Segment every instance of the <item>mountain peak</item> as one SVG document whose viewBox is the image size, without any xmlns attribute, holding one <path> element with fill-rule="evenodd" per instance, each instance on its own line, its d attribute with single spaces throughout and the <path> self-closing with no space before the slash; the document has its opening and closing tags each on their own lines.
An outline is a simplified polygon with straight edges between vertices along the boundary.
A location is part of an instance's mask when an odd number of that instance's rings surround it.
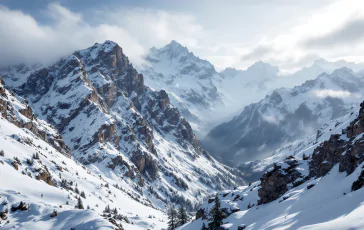
<svg viewBox="0 0 364 230">
<path fill-rule="evenodd" d="M 256 62 L 254 64 L 247 68 L 247 71 L 257 71 L 259 72 L 264 71 L 266 73 L 277 74 L 279 72 L 279 68 L 275 66 L 273 66 L 267 63 L 260 61 Z"/>
<path fill-rule="evenodd" d="M 189 54 L 189 52 L 187 48 L 176 41 L 174 40 L 171 41 L 171 42 L 162 48 L 158 49 L 153 49 L 151 50 L 154 54 L 159 55 L 163 53 L 167 54 L 169 57 L 170 58 L 174 58 L 180 56 L 184 56 Z"/>
<path fill-rule="evenodd" d="M 104 43 L 100 44 L 101 43 L 96 43 L 92 46 L 82 50 L 76 51 L 76 53 L 78 53 L 83 56 L 88 55 L 89 55 L 93 58 L 95 58 L 101 53 L 108 53 L 118 48 L 122 49 L 121 48 L 118 44 L 110 40 L 106 40 Z"/>
<path fill-rule="evenodd" d="M 167 45 L 164 47 L 177 48 L 187 48 L 185 47 L 181 44 L 175 40 L 171 40 L 171 42 Z"/>
<path fill-rule="evenodd" d="M 328 61 L 322 58 L 318 58 L 320 59 L 316 59 L 313 63 L 313 65 L 320 65 L 330 63 Z"/>
<path fill-rule="evenodd" d="M 341 67 L 343 68 L 335 69 L 332 74 L 333 76 L 344 75 L 352 75 L 354 74 L 353 70 L 347 67 Z"/>
<path fill-rule="evenodd" d="M 221 75 L 225 77 L 233 77 L 237 75 L 238 74 L 238 70 L 234 68 L 230 67 L 228 67 L 226 68 L 220 72 Z"/>
</svg>

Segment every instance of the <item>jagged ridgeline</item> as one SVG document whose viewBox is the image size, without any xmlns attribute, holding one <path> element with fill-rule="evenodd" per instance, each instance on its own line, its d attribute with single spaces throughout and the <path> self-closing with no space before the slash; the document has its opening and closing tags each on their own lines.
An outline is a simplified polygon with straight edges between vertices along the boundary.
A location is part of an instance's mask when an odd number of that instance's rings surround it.
<svg viewBox="0 0 364 230">
<path fill-rule="evenodd" d="M 234 170 L 219 163 L 212 158 L 209 153 L 202 149 L 188 122 L 181 116 L 178 110 L 170 102 L 168 95 L 164 90 L 155 91 L 144 85 L 143 75 L 139 74 L 122 51 L 122 48 L 112 41 L 107 41 L 102 44 L 98 44 L 86 49 L 78 51 L 50 66 L 45 67 L 39 66 L 15 66 L 1 73 L 7 85 L 20 95 L 27 99 L 36 114 L 57 128 L 76 159 L 96 171 L 114 175 L 124 179 L 130 187 L 141 187 L 149 195 L 165 202 L 170 201 L 186 204 L 187 208 L 192 209 L 209 193 L 226 188 L 230 188 L 241 182 L 239 175 Z"/>
<path fill-rule="evenodd" d="M 364 146 L 363 142 L 364 122 L 364 103 L 361 103 L 358 117 L 352 121 L 348 127 L 342 130 L 342 134 L 334 134 L 330 136 L 329 140 L 323 142 L 313 151 L 312 155 L 303 157 L 303 159 L 297 159 L 293 157 L 288 157 L 284 162 L 274 165 L 273 169 L 265 173 L 261 179 L 261 187 L 258 193 L 260 198 L 259 203 L 267 203 L 280 197 L 291 188 L 296 187 L 313 178 L 318 178 L 327 175 L 333 167 L 338 164 L 339 168 L 339 172 L 344 172 L 349 176 L 364 160 Z M 307 168 L 307 170 L 302 170 L 302 168 Z"/>
</svg>

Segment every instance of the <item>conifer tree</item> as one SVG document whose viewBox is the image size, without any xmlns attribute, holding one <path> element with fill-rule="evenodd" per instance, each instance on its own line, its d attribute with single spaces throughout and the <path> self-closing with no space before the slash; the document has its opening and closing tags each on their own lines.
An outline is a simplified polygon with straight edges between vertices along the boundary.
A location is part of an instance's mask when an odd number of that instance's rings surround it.
<svg viewBox="0 0 364 230">
<path fill-rule="evenodd" d="M 109 205 L 107 205 L 104 210 L 104 213 L 110 213 L 111 210 Z"/>
<path fill-rule="evenodd" d="M 83 190 L 80 195 L 82 195 L 80 196 L 86 199 L 86 196 Z"/>
<path fill-rule="evenodd" d="M 178 215 L 176 210 L 174 206 L 171 206 L 168 210 L 168 220 L 169 218 L 168 225 L 168 229 L 172 230 L 176 228 L 177 226 L 178 221 L 177 219 L 177 215 Z"/>
<path fill-rule="evenodd" d="M 79 197 L 77 203 L 76 208 L 79 209 L 84 209 L 83 203 L 81 197 Z"/>
<path fill-rule="evenodd" d="M 209 229 L 216 229 L 220 227 L 222 223 L 223 217 L 224 219 L 224 214 L 221 208 L 221 205 L 220 200 L 218 196 L 218 194 L 216 194 L 215 201 L 215 203 L 213 207 L 211 208 L 210 213 L 211 219 L 210 217 Z"/>
<path fill-rule="evenodd" d="M 186 210 L 184 206 L 182 205 L 184 204 L 181 204 L 178 210 L 178 223 L 179 225 L 183 225 L 183 224 L 187 223 L 188 219 Z"/>
</svg>

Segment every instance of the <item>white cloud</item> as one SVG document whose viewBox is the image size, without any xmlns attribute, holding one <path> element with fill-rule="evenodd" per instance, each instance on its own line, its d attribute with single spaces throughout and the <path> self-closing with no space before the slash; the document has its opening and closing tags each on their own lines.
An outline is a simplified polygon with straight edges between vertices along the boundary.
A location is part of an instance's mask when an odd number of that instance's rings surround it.
<svg viewBox="0 0 364 230">
<path fill-rule="evenodd" d="M 349 61 L 364 61 L 364 40 L 358 37 L 362 35 L 360 29 L 364 20 L 364 2 L 360 0 L 315 1 L 310 0 L 293 3 L 287 0 L 272 1 L 254 2 L 245 5 L 243 1 L 228 5 L 221 4 L 215 1 L 206 1 L 205 4 L 192 2 L 182 7 L 162 10 L 164 5 L 158 5 L 154 9 L 138 8 L 126 8 L 113 4 L 112 8 L 100 8 L 96 11 L 88 5 L 83 13 L 71 11 L 58 3 L 51 3 L 46 10 L 46 14 L 50 20 L 45 24 L 39 22 L 33 17 L 20 11 L 11 10 L 0 6 L 0 66 L 21 62 L 38 61 L 53 61 L 61 56 L 66 55 L 78 49 L 85 48 L 96 42 L 102 42 L 106 40 L 112 40 L 118 43 L 134 63 L 142 62 L 141 56 L 152 46 L 161 47 L 167 44 L 171 40 L 177 40 L 199 56 L 207 59 L 213 63 L 218 70 L 227 67 L 245 68 L 257 61 L 261 60 L 280 67 L 284 71 L 291 71 L 301 67 L 310 65 L 313 61 L 321 57 L 332 61 L 344 58 Z M 327 38 L 334 46 L 324 45 Z M 203 10 L 196 9 L 192 6 L 201 6 Z M 346 42 L 348 38 L 352 42 Z"/>
<path fill-rule="evenodd" d="M 267 122 L 271 124 L 273 124 L 278 125 L 279 123 L 279 119 L 276 117 L 272 115 L 262 115 L 262 119 Z"/>
<path fill-rule="evenodd" d="M 328 5 L 318 9 L 314 12 L 302 18 L 300 22 L 289 29 L 274 36 L 267 34 L 262 35 L 261 39 L 251 48 L 241 54 L 243 61 L 246 56 L 254 58 L 250 61 L 232 63 L 237 67 L 251 64 L 259 59 L 284 69 L 300 67 L 308 63 L 312 63 L 318 57 L 322 57 L 329 60 L 336 60 L 350 56 L 357 56 L 359 60 L 364 61 L 362 53 L 364 52 L 364 33 L 360 32 L 364 30 L 362 21 L 364 21 L 364 2 L 360 0 L 337 0 Z M 263 48 L 268 46 L 269 49 Z M 335 47 L 331 46 L 335 43 Z M 310 60 L 306 59 L 310 56 Z"/>
<path fill-rule="evenodd" d="M 172 14 L 162 11 L 139 9 L 134 9 L 126 11 L 118 10 L 102 13 L 108 17 L 105 17 L 95 25 L 88 24 L 81 13 L 73 12 L 57 3 L 51 3 L 46 11 L 46 15 L 50 18 L 52 23 L 45 25 L 38 22 L 31 16 L 20 11 L 12 10 L 0 6 L 0 67 L 2 67 L 23 62 L 53 62 L 62 56 L 71 54 L 73 51 L 91 46 L 96 42 L 102 43 L 106 40 L 113 40 L 119 44 L 134 63 L 138 63 L 142 61 L 142 55 L 153 45 L 165 45 L 173 39 L 190 46 L 197 46 L 197 38 L 203 36 L 203 28 L 194 22 L 194 18 L 190 16 L 181 14 Z"/>
<path fill-rule="evenodd" d="M 346 98 L 352 96 L 352 93 L 348 91 L 338 90 L 327 89 L 323 90 L 318 90 L 314 91 L 315 96 L 321 98 L 331 97 L 332 98 Z"/>
</svg>

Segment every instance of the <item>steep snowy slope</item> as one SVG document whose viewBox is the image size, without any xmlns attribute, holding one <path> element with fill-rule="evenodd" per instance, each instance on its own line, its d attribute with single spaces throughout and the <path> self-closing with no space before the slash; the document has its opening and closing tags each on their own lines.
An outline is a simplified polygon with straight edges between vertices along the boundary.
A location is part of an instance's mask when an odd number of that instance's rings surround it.
<svg viewBox="0 0 364 230">
<path fill-rule="evenodd" d="M 209 193 L 224 188 L 228 188 L 240 181 L 240 177 L 233 175 L 234 171 L 214 160 L 207 152 L 202 149 L 189 124 L 169 101 L 168 94 L 164 91 L 155 91 L 144 85 L 144 78 L 133 67 L 118 45 L 110 41 L 101 44 L 97 44 L 87 49 L 78 51 L 51 66 L 39 69 L 26 76 L 27 80 L 21 79 L 25 83 L 20 86 L 8 74 L 4 73 L 4 81 L 17 92 L 28 99 L 36 114 L 55 126 L 60 132 L 75 158 L 86 165 L 88 169 L 97 174 L 104 174 L 108 177 L 123 178 L 124 185 L 131 189 L 141 190 L 141 196 L 150 199 L 153 205 L 162 209 L 169 202 L 184 203 L 189 209 L 193 209 Z"/>
<path fill-rule="evenodd" d="M 170 96 L 172 102 L 181 112 L 183 116 L 194 125 L 194 129 L 198 131 L 202 126 L 214 118 L 212 113 L 224 105 L 223 96 L 218 88 L 222 78 L 215 70 L 214 66 L 210 63 L 197 57 L 176 41 L 172 41 L 171 43 L 160 49 L 152 48 L 146 58 L 146 64 L 140 67 L 141 72 L 145 77 L 146 85 L 158 90 L 166 90 Z"/>
<path fill-rule="evenodd" d="M 96 174 L 71 158 L 68 150 L 55 128 L 36 117 L 23 99 L 4 89 L 4 85 L 0 83 L 0 210 L 0 229 L 7 229 L 112 229 L 122 229 L 121 225 L 126 229 L 160 229 L 166 226 L 166 217 L 163 212 L 151 207 L 151 201 L 140 195 L 140 191 L 124 186 L 124 181 L 116 176 L 105 173 Z M 103 216 L 103 211 L 108 204 L 112 208 L 116 208 L 120 216 L 115 214 Z M 75 209 L 79 196 L 85 209 Z M 56 210 L 58 216 L 49 217 Z"/>
<path fill-rule="evenodd" d="M 345 127 L 340 134 L 334 134 L 312 150 L 308 150 L 294 156 L 290 156 L 282 161 L 277 163 L 264 174 L 260 181 L 233 190 L 229 190 L 219 193 L 223 215 L 224 215 L 222 229 L 348 229 L 364 229 L 364 222 L 361 214 L 364 210 L 363 202 L 364 198 L 364 157 L 363 153 L 364 115 L 364 103 L 361 103 L 359 112 L 354 118 L 340 119 L 348 122 L 335 125 Z M 203 223 L 208 224 L 210 216 L 209 212 L 214 205 L 214 199 L 210 199 L 208 203 L 203 204 L 196 215 L 196 220 L 185 225 L 178 229 L 200 229 Z"/>
<path fill-rule="evenodd" d="M 273 93 L 267 96 L 263 100 L 245 107 L 241 113 L 230 121 L 220 125 L 213 129 L 208 135 L 205 141 L 205 145 L 215 156 L 220 157 L 227 162 L 232 162 L 237 163 L 245 161 L 265 158 L 269 154 L 276 149 L 281 147 L 285 144 L 308 135 L 313 135 L 326 121 L 343 116 L 364 96 L 364 82 L 363 78 L 357 76 L 349 69 L 343 68 L 335 71 L 331 74 L 321 74 L 317 79 L 308 81 L 303 84 L 292 89 L 282 88 L 273 91 Z"/>
<path fill-rule="evenodd" d="M 334 134 L 340 134 L 344 128 L 358 116 L 359 104 L 356 104 L 349 112 L 347 115 L 331 120 L 323 125 L 317 132 L 316 134 L 310 135 L 298 140 L 296 140 L 283 146 L 283 147 L 276 150 L 272 152 L 271 156 L 264 159 L 246 162 L 238 166 L 239 169 L 244 172 L 244 179 L 247 179 L 249 181 L 254 181 L 258 180 L 264 173 L 268 168 L 272 167 L 275 162 L 283 161 L 286 158 L 291 155 L 297 158 L 302 158 L 304 153 L 307 156 L 312 154 L 315 148 Z"/>
</svg>

